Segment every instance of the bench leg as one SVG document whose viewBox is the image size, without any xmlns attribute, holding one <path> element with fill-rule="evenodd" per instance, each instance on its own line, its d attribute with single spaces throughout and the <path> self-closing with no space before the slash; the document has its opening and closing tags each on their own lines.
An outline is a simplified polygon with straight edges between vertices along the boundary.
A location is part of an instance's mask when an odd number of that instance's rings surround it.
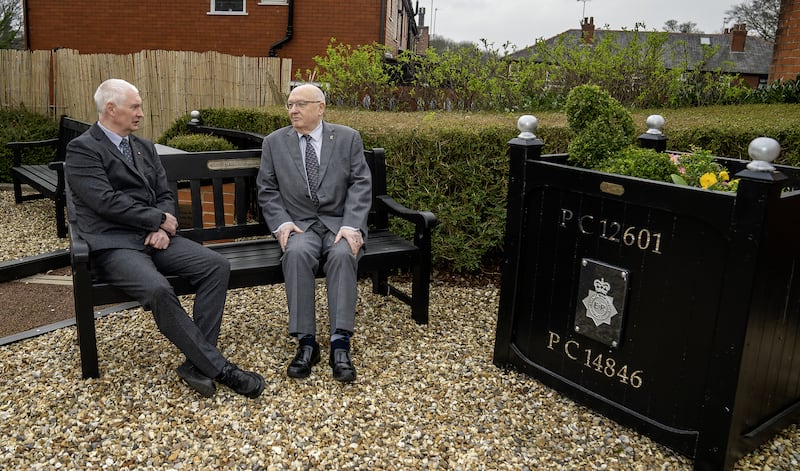
<svg viewBox="0 0 800 471">
<path fill-rule="evenodd" d="M 430 284 L 430 267 L 423 264 L 414 267 L 412 271 L 412 301 L 411 303 L 412 317 L 418 324 L 428 324 L 429 320 L 429 306 Z"/>
<path fill-rule="evenodd" d="M 372 286 L 372 293 L 381 295 L 386 296 L 390 294 L 390 291 L 388 281 L 388 277 L 385 272 L 376 272 L 371 274 Z"/>
<path fill-rule="evenodd" d="M 91 297 L 91 277 L 87 270 L 82 270 L 78 273 L 73 273 L 73 291 L 80 358 L 83 378 L 99 378 L 99 370 L 93 304 Z"/>
<path fill-rule="evenodd" d="M 412 287 L 410 296 L 405 292 L 400 291 L 389 284 L 387 272 L 379 272 L 371 273 L 372 287 L 372 293 L 385 296 L 392 295 L 409 305 L 412 312 L 412 317 L 417 324 L 428 324 L 429 320 L 430 270 L 430 265 L 423 264 L 415 266 L 412 270 Z"/>
<path fill-rule="evenodd" d="M 63 198 L 57 198 L 55 202 L 55 213 L 57 234 L 59 238 L 65 238 L 67 235 L 67 227 L 65 213 L 65 202 Z"/>
<path fill-rule="evenodd" d="M 21 185 L 20 181 L 15 178 L 14 177 L 13 183 L 14 193 L 15 203 L 19 204 L 23 202 Z"/>
</svg>

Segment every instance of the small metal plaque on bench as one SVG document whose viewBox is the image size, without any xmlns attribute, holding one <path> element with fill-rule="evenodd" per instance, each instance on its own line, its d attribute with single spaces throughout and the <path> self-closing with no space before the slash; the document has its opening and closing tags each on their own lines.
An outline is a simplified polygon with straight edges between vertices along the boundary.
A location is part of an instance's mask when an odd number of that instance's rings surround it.
<svg viewBox="0 0 800 471">
<path fill-rule="evenodd" d="M 625 269 L 594 260 L 584 258 L 581 262 L 574 326 L 575 332 L 614 348 L 619 348 L 622 338 L 623 321 L 626 309 L 630 272 Z"/>
<path fill-rule="evenodd" d="M 209 160 L 206 167 L 210 170 L 227 170 L 247 168 L 258 168 L 260 165 L 260 158 L 243 158 L 239 159 L 225 159 Z"/>
</svg>

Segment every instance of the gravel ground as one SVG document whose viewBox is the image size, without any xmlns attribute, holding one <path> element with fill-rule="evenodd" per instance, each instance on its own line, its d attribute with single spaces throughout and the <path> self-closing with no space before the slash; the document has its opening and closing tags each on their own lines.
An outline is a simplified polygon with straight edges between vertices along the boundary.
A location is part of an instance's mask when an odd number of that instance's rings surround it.
<svg viewBox="0 0 800 471">
<path fill-rule="evenodd" d="M 213 398 L 201 398 L 181 382 L 173 371 L 183 358 L 158 332 L 149 313 L 133 308 L 96 321 L 102 378 L 81 381 L 75 328 L 67 328 L 0 348 L 0 468 L 9 469 L 426 469 L 689 470 L 693 461 L 567 399 L 526 375 L 495 368 L 492 358 L 499 289 L 490 283 L 446 281 L 437 276 L 431 291 L 431 324 L 419 327 L 410 318 L 406 305 L 372 294 L 366 281 L 359 285 L 359 308 L 352 355 L 360 376 L 352 385 L 335 383 L 324 360 L 305 381 L 287 378 L 284 371 L 296 344 L 286 334 L 285 299 L 281 285 L 230 291 L 219 344 L 233 361 L 264 374 L 268 385 L 260 398 L 252 401 L 221 387 Z M 63 248 L 65 244 L 54 237 L 51 202 L 34 202 L 15 207 L 10 191 L 0 191 L 4 237 L 0 238 L 1 260 Z M 737 463 L 736 470 L 787 470 L 799 467 L 800 432 L 795 424 Z M 327 331 L 322 315 L 319 331 Z"/>
</svg>

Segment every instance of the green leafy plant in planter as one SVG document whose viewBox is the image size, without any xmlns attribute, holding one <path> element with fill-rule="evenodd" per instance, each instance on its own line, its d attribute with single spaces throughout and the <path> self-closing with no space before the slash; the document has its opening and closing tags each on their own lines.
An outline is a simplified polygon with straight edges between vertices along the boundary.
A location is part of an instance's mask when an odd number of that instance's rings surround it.
<svg viewBox="0 0 800 471">
<path fill-rule="evenodd" d="M 604 172 L 661 181 L 671 181 L 672 176 L 676 174 L 676 166 L 670 155 L 650 149 L 629 145 L 598 164 L 595 169 Z"/>
<path fill-rule="evenodd" d="M 693 146 L 690 153 L 682 154 L 670 154 L 671 159 L 677 169 L 677 173 L 670 175 L 672 181 L 677 184 L 699 187 L 712 190 L 725 191 L 736 191 L 738 187 L 738 179 L 731 180 L 729 173 L 723 166 L 716 162 L 709 151 Z"/>
<path fill-rule="evenodd" d="M 716 161 L 709 151 L 694 147 L 690 153 L 682 154 L 662 153 L 633 144 L 635 137 L 635 127 L 631 114 L 615 99 L 597 85 L 581 85 L 572 89 L 567 97 L 565 110 L 569 126 L 574 133 L 568 147 L 568 161 L 574 165 L 604 172 L 722 191 L 736 191 L 738 182 L 730 180 L 728 171 Z"/>
</svg>

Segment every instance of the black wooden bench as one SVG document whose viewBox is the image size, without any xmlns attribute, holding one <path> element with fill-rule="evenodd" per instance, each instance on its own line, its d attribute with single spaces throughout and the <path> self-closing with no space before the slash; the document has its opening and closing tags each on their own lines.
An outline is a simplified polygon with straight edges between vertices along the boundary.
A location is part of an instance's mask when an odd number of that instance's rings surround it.
<svg viewBox="0 0 800 471">
<path fill-rule="evenodd" d="M 67 144 L 74 138 L 86 131 L 92 125 L 66 116 L 62 116 L 59 125 L 58 137 L 44 140 L 24 142 L 10 142 L 5 145 L 13 151 L 13 162 L 11 168 L 11 173 L 16 203 L 37 199 L 48 198 L 54 200 L 57 233 L 60 238 L 67 237 L 67 227 L 65 217 L 65 183 L 61 164 L 65 158 Z M 41 147 L 49 147 L 53 149 L 53 160 L 48 164 L 24 164 L 24 151 Z M 22 189 L 23 183 L 38 192 L 33 194 L 23 194 Z"/>
<path fill-rule="evenodd" d="M 184 187 L 191 194 L 190 215 L 180 215 L 179 220 L 189 220 L 192 226 L 180 229 L 181 235 L 204 243 L 225 256 L 231 263 L 230 289 L 284 282 L 280 263 L 281 249 L 261 217 L 252 211 L 252 182 L 258 171 L 261 149 L 244 150 L 161 155 L 173 193 Z M 431 212 L 409 210 L 386 194 L 385 154 L 382 148 L 364 151 L 372 173 L 373 201 L 369 219 L 369 234 L 365 253 L 359 264 L 359 274 L 371 276 L 373 293 L 394 296 L 410 306 L 412 318 L 419 324 L 428 323 L 429 291 L 431 264 L 431 232 L 438 222 Z M 131 301 L 122 291 L 93 278 L 89 250 L 87 243 L 70 230 L 71 261 L 77 329 L 83 377 L 99 377 L 94 310 L 95 306 Z M 213 227 L 203 227 L 203 206 L 201 202 L 201 189 L 210 187 L 213 195 L 214 219 Z M 388 230 L 390 217 L 398 217 L 414 225 L 413 240 L 407 240 Z M 401 273 L 411 273 L 411 292 L 403 291 L 389 284 L 389 276 Z M 232 193 L 234 223 L 226 223 L 224 211 L 225 192 Z M 193 293 L 193 289 L 182 279 L 175 277 L 170 279 L 178 295 Z M 71 202 L 68 195 L 68 214 L 72 217 Z M 185 206 L 181 199 L 178 206 Z"/>
</svg>

